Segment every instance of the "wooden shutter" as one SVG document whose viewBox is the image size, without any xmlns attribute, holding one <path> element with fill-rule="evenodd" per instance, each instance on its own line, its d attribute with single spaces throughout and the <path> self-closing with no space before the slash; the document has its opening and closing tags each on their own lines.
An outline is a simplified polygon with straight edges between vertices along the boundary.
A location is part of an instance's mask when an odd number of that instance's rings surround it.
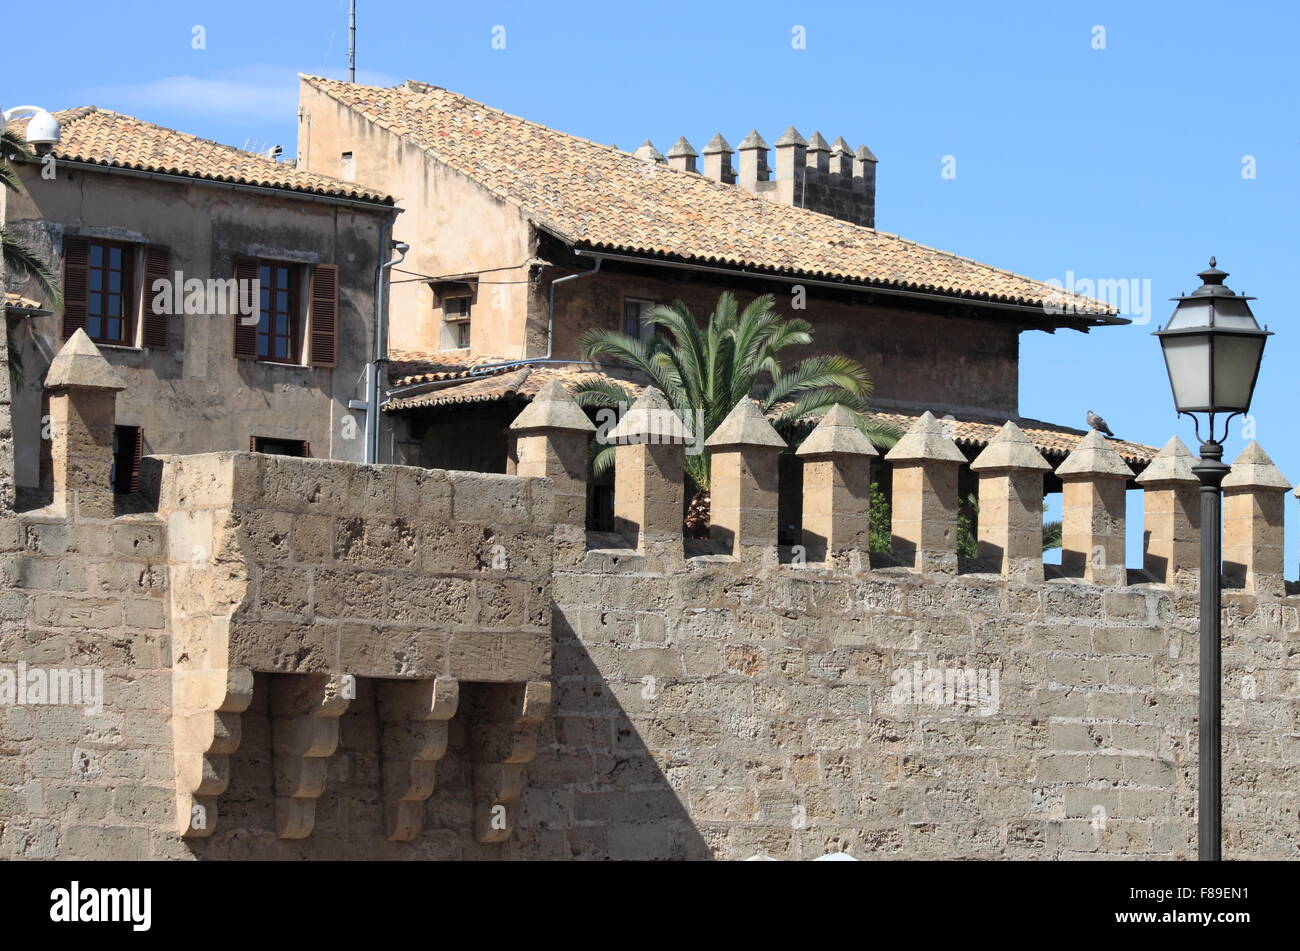
<svg viewBox="0 0 1300 951">
<path fill-rule="evenodd" d="M 257 452 L 257 436 L 250 436 L 249 452 Z"/>
<path fill-rule="evenodd" d="M 131 456 L 131 467 L 128 488 L 128 492 L 134 493 L 140 490 L 140 472 L 144 446 L 143 433 L 143 427 L 132 427 L 134 440 Z"/>
<path fill-rule="evenodd" d="M 316 265 L 311 269 L 310 282 L 309 337 L 308 342 L 309 357 L 306 362 L 313 366 L 335 366 L 337 361 L 337 318 L 338 296 L 337 265 Z"/>
<path fill-rule="evenodd" d="M 257 337 L 258 323 L 245 324 L 237 306 L 233 310 L 232 318 L 234 325 L 234 355 L 240 359 L 257 359 Z M 242 282 L 253 282 L 258 280 L 258 263 L 256 259 L 248 258 L 237 258 L 235 274 L 238 288 L 248 286 Z M 260 313 L 260 296 L 254 301 L 255 312 Z M 241 292 L 237 289 L 237 297 L 241 296 Z"/>
<path fill-rule="evenodd" d="M 83 238 L 65 237 L 63 244 L 63 286 L 64 310 L 62 333 L 65 340 L 78 330 L 86 328 L 89 260 L 89 241 Z"/>
<path fill-rule="evenodd" d="M 170 280 L 170 252 L 168 248 L 159 246 L 146 246 L 144 250 L 144 311 L 142 341 L 142 347 L 153 349 L 167 349 L 168 328 L 170 307 L 164 307 L 161 313 L 156 312 L 153 305 L 155 297 L 154 282 L 159 279 Z M 174 299 L 169 293 L 169 300 Z"/>
<path fill-rule="evenodd" d="M 305 457 L 311 457 L 310 448 L 310 443 L 304 440 L 301 444 L 300 456 Z"/>
</svg>

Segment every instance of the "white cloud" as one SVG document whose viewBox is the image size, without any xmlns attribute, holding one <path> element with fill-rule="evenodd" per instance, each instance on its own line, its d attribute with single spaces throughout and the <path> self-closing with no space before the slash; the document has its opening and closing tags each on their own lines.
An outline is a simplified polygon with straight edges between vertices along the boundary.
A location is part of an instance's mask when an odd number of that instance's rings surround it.
<svg viewBox="0 0 1300 951">
<path fill-rule="evenodd" d="M 252 120 L 283 121 L 296 115 L 298 91 L 297 70 L 291 67 L 257 65 L 231 70 L 215 76 L 173 76 L 137 83 L 109 85 L 91 88 L 79 99 L 108 109 L 135 114 L 176 110 L 204 116 L 238 119 L 245 122 Z M 395 85 L 400 81 L 382 73 L 358 71 L 358 82 L 371 85 Z M 341 79 L 345 72 L 331 69 L 326 74 Z"/>
</svg>

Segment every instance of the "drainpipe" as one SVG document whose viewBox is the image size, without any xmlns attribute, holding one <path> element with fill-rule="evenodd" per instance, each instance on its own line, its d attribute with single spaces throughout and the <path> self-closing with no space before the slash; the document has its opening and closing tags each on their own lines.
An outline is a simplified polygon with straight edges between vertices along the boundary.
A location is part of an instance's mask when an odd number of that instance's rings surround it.
<svg viewBox="0 0 1300 951">
<path fill-rule="evenodd" d="M 557 284 L 591 276 L 600 271 L 603 261 L 603 257 L 597 254 L 593 256 L 596 264 L 591 270 L 562 277 L 552 280 L 549 287 L 548 319 L 547 330 L 547 348 L 543 359 L 548 360 L 552 357 L 554 338 L 553 330 L 555 317 L 555 289 Z"/>
<path fill-rule="evenodd" d="M 366 402 L 362 404 L 358 401 L 350 401 L 349 408 L 366 408 L 365 433 L 365 462 L 372 464 L 379 462 L 380 433 L 379 414 L 381 379 L 386 371 L 388 328 L 388 304 L 389 270 L 403 261 L 409 249 L 407 242 L 392 240 L 388 243 L 397 256 L 379 266 L 376 280 L 373 360 L 366 366 Z"/>
<path fill-rule="evenodd" d="M 588 277 L 600 271 L 603 260 L 602 255 L 585 252 L 594 258 L 595 266 L 590 270 L 555 279 L 550 283 L 548 298 L 547 348 L 544 356 L 505 362 L 475 366 L 465 376 L 449 380 L 418 383 L 387 391 L 384 401 L 438 389 L 447 388 L 475 377 L 519 366 L 530 366 L 540 364 L 560 364 L 564 365 L 591 364 L 591 360 L 552 359 L 554 336 L 553 332 L 555 313 L 555 284 Z"/>
</svg>

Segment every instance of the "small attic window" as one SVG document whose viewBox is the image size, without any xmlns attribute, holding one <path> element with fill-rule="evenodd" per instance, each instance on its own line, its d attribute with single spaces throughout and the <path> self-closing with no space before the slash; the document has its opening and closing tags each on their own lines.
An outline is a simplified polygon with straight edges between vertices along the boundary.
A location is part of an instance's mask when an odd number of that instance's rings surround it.
<svg viewBox="0 0 1300 951">
<path fill-rule="evenodd" d="M 340 177 L 348 181 L 355 181 L 355 165 L 353 151 L 345 151 L 341 153 L 340 166 Z"/>
</svg>

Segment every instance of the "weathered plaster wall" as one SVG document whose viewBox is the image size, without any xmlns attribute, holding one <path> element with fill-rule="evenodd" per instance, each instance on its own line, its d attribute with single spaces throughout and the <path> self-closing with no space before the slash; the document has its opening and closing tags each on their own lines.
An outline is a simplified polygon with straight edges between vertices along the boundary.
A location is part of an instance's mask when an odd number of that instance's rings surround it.
<svg viewBox="0 0 1300 951">
<path fill-rule="evenodd" d="M 59 269 L 64 234 L 93 235 L 115 240 L 161 244 L 171 249 L 171 267 L 187 278 L 231 279 L 237 255 L 254 255 L 306 264 L 333 263 L 339 267 L 338 364 L 334 369 L 284 365 L 235 359 L 230 315 L 171 315 L 166 351 L 105 346 L 100 349 L 127 386 L 117 402 L 117 424 L 143 426 L 147 454 L 184 453 L 248 449 L 250 435 L 308 440 L 314 456 L 363 460 L 362 415 L 346 408 L 350 399 L 364 398 L 364 368 L 371 351 L 376 263 L 382 231 L 392 212 L 379 206 L 373 211 L 292 198 L 252 196 L 243 192 L 61 168 L 50 182 L 24 167 L 20 170 L 27 193 L 10 199 L 6 226 L 28 237 Z M 27 320 L 27 329 L 17 331 L 25 370 L 24 383 L 14 394 L 14 410 L 18 486 L 34 488 L 39 484 L 43 376 L 55 351 L 62 345 L 61 311 L 52 316 Z"/>
<path fill-rule="evenodd" d="M 510 359 L 522 356 L 532 244 L 530 229 L 518 210 L 435 160 L 403 138 L 370 123 L 303 81 L 300 87 L 299 162 L 307 170 L 364 183 L 394 197 L 403 211 L 395 223 L 394 238 L 410 243 L 410 252 L 394 278 L 390 307 L 390 348 L 434 353 L 442 348 L 442 314 L 428 285 L 412 278 L 416 275 L 439 277 L 483 272 L 473 307 L 472 352 Z M 352 152 L 354 169 L 350 174 L 342 163 L 343 152 Z"/>
<path fill-rule="evenodd" d="M 868 305 L 827 298 L 812 287 L 807 288 L 806 309 L 794 311 L 788 285 L 774 302 L 782 314 L 807 320 L 814 326 L 814 346 L 789 350 L 790 360 L 814 353 L 840 353 L 858 360 L 867 368 L 874 384 L 874 400 L 921 404 L 937 412 L 976 410 L 1012 416 L 1018 415 L 1018 331 L 1014 326 L 903 311 L 879 304 Z M 580 357 L 579 338 L 590 329 L 622 329 L 624 297 L 669 303 L 681 299 L 700 321 L 713 311 L 722 292 L 730 288 L 743 308 L 756 295 L 751 287 L 729 287 L 726 283 L 674 281 L 611 271 L 557 286 L 555 355 L 565 357 Z M 544 312 L 544 295 L 539 294 L 537 305 Z"/>
</svg>

